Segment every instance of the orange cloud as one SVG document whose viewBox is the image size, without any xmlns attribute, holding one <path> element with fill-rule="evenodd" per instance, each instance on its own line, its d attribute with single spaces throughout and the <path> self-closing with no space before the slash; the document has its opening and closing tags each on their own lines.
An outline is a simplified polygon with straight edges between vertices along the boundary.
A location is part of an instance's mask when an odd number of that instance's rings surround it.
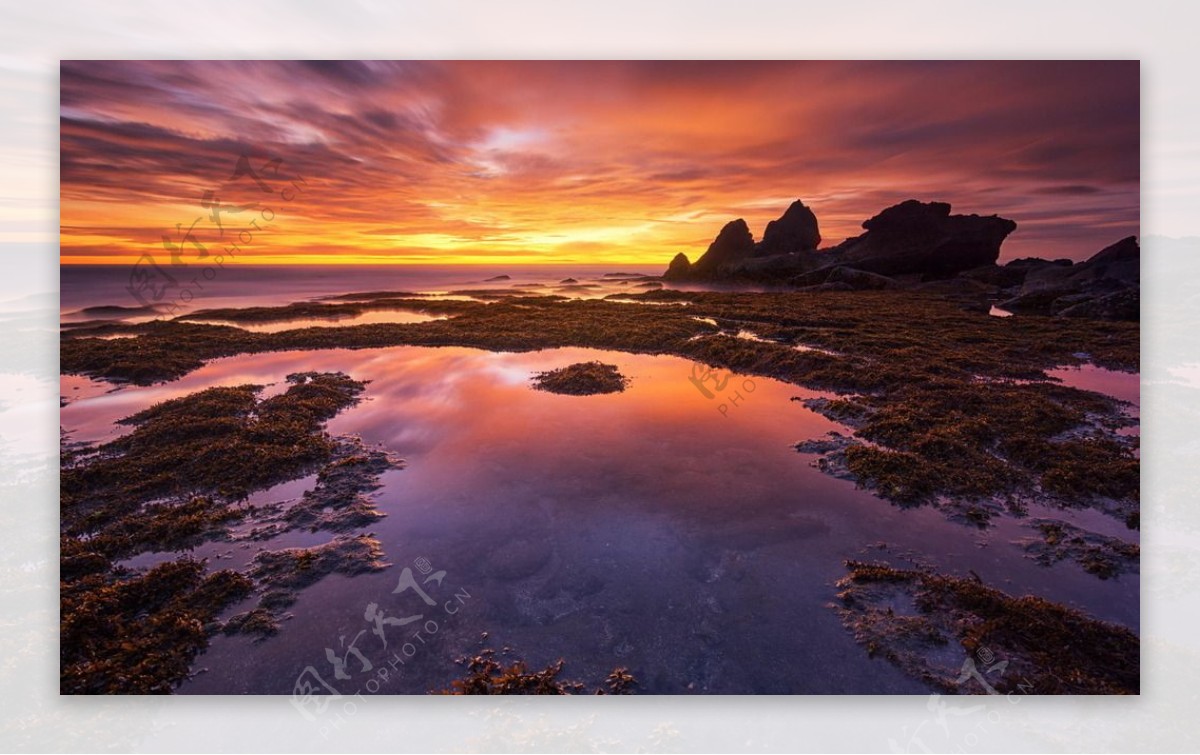
<svg viewBox="0 0 1200 755">
<path fill-rule="evenodd" d="M 61 74 L 62 262 L 132 262 L 144 253 L 166 254 L 163 236 L 220 250 L 254 218 L 253 243 L 239 247 L 242 260 L 266 263 L 339 262 L 663 262 L 680 250 L 695 256 L 728 218 L 745 217 L 756 234 L 798 196 L 815 209 L 828 243 L 859 233 L 861 221 L 888 205 L 910 197 L 950 201 L 958 212 L 998 213 L 1017 220 L 1019 229 L 1005 245 L 1005 256 L 1084 257 L 1124 234 L 1138 233 L 1138 67 L 1136 62 L 903 62 L 889 63 L 817 62 L 158 62 L 64 62 Z M 260 166 L 279 157 L 269 194 L 247 175 L 231 179 L 240 154 Z M 213 221 L 212 202 L 224 208 L 221 229 Z M 300 178 L 287 199 L 278 193 Z M 194 232 L 185 240 L 175 225 Z"/>
</svg>

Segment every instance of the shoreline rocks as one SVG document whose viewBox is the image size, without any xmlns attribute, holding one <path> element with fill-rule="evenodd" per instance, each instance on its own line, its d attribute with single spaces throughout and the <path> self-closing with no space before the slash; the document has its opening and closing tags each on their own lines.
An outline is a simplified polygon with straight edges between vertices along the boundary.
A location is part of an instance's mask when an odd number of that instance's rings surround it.
<svg viewBox="0 0 1200 755">
<path fill-rule="evenodd" d="M 862 223 L 865 233 L 823 250 L 816 214 L 799 199 L 792 203 L 781 217 L 768 223 L 758 243 L 744 219 L 728 222 L 694 264 L 683 251 L 675 255 L 661 279 L 667 281 L 753 282 L 787 286 L 806 291 L 911 290 L 957 297 L 975 309 L 986 311 L 994 304 L 1012 313 L 1133 321 L 1140 320 L 1140 253 L 1137 237 L 1127 237 L 1081 262 L 1025 258 L 997 265 L 1002 244 L 1017 227 L 1015 221 L 995 215 L 954 215 L 950 203 L 907 200 L 887 208 Z"/>
</svg>

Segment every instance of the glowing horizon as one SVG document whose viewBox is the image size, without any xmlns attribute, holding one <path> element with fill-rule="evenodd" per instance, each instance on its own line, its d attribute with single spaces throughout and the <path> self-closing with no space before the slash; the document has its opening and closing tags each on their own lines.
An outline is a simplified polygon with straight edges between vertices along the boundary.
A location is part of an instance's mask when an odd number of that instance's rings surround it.
<svg viewBox="0 0 1200 755">
<path fill-rule="evenodd" d="M 815 210 L 826 247 L 861 232 L 861 221 L 904 199 L 950 201 L 956 213 L 1000 214 L 1019 223 L 1003 250 L 1003 259 L 1028 256 L 1084 258 L 1120 238 L 1139 233 L 1139 74 L 1137 62 L 423 62 L 63 62 L 61 72 L 61 262 L 65 264 L 132 264 L 145 253 L 169 259 L 161 239 L 199 218 L 195 236 L 214 254 L 225 244 L 202 203 L 206 191 L 232 207 L 265 201 L 247 177 L 229 182 L 240 154 L 260 168 L 271 157 L 282 159 L 275 177 L 300 176 L 304 185 L 287 201 L 278 200 L 235 260 L 249 264 L 554 264 L 664 265 L 680 250 L 695 261 L 726 221 L 744 217 L 756 237 L 798 197 Z M 259 210 L 225 214 L 226 231 Z"/>
</svg>

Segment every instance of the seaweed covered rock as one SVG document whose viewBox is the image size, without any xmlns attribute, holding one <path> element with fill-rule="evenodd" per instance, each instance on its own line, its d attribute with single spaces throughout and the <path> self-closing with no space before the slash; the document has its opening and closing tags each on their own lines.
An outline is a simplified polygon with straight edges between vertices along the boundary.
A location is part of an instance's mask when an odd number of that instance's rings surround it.
<svg viewBox="0 0 1200 755">
<path fill-rule="evenodd" d="M 621 695 L 634 694 L 639 683 L 626 667 L 616 667 L 591 691 L 582 682 L 561 678 L 567 661 L 560 659 L 539 671 L 531 671 L 525 661 L 517 659 L 502 662 L 492 648 L 483 648 L 476 655 L 457 658 L 456 663 L 464 667 L 463 677 L 452 681 L 450 686 L 434 693 L 446 695 L 551 695 L 606 694 Z M 484 633 L 485 642 L 489 633 Z M 507 654 L 509 649 L 505 648 L 503 653 Z"/>
<path fill-rule="evenodd" d="M 848 576 L 838 582 L 840 605 L 836 606 L 843 623 L 869 655 L 883 657 L 910 676 L 948 694 L 1138 694 L 1140 642 L 1136 634 L 1123 627 L 1098 620 L 1072 608 L 1034 596 L 1014 597 L 984 584 L 977 578 L 967 579 L 923 571 L 896 569 L 886 564 L 847 561 Z"/>
<path fill-rule="evenodd" d="M 535 388 L 542 391 L 571 395 L 590 395 L 607 393 L 622 392 L 630 380 L 621 375 L 616 366 L 594 361 L 579 363 L 555 370 L 538 373 L 533 379 Z"/>
<path fill-rule="evenodd" d="M 231 526 L 257 514 L 257 507 L 240 503 L 251 492 L 302 476 L 335 454 L 337 443 L 324 432 L 323 423 L 358 400 L 366 385 L 341 373 L 304 372 L 287 376 L 288 390 L 260 400 L 261 386 L 214 387 L 158 403 L 118 422 L 133 428 L 128 434 L 72 456 L 61 474 L 61 690 L 64 694 L 93 693 L 145 694 L 170 692 L 188 675 L 191 663 L 221 626 L 219 614 L 249 596 L 255 586 L 248 576 L 227 570 L 209 573 L 205 563 L 184 557 L 139 573 L 118 562 L 141 553 L 185 550 L 206 542 L 232 539 Z M 287 554 L 260 554 L 254 563 L 255 577 L 294 590 L 326 571 L 349 573 L 385 566 L 376 541 L 338 538 L 336 554 L 326 548 L 310 549 L 294 559 L 297 576 L 286 573 Z M 366 452 L 340 456 L 319 479 L 317 490 L 331 493 L 321 500 L 323 517 L 365 517 L 374 510 L 364 500 L 378 474 L 394 464 L 384 453 Z M 277 630 L 277 620 L 267 609 L 284 606 L 286 600 L 238 614 L 223 629 L 266 638 Z M 303 524 L 326 526 L 323 519 Z"/>
<path fill-rule="evenodd" d="M 169 694 L 187 675 L 193 660 L 208 645 L 208 628 L 225 608 L 249 596 L 253 584 L 246 577 L 228 570 L 207 574 L 203 563 L 187 558 L 161 564 L 141 575 L 114 569 L 106 563 L 104 570 L 61 583 L 60 694 Z M 71 540 L 64 543 L 64 553 L 86 549 L 83 541 Z"/>
</svg>

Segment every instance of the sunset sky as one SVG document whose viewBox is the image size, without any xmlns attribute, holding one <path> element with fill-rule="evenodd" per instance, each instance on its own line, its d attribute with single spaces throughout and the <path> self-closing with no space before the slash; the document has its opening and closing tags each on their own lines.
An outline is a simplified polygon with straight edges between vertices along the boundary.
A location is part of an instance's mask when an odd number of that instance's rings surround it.
<svg viewBox="0 0 1200 755">
<path fill-rule="evenodd" d="M 861 221 L 906 198 L 949 201 L 957 212 L 1004 215 L 1019 223 L 1002 255 L 1084 258 L 1121 237 L 1139 233 L 1139 65 L 1135 62 L 871 62 L 200 62 L 63 62 L 61 70 L 61 254 L 63 263 L 132 263 L 144 253 L 169 261 L 162 239 L 195 224 L 192 238 L 214 254 L 255 221 L 236 259 L 248 263 L 663 263 L 680 250 L 695 260 L 727 220 L 744 217 L 756 236 L 797 197 L 815 210 L 826 246 L 861 232 Z M 282 161 L 262 174 L 268 193 L 247 176 L 230 180 L 243 153 L 257 171 L 272 157 Z M 241 210 L 222 213 L 222 237 L 205 203 Z"/>
</svg>

